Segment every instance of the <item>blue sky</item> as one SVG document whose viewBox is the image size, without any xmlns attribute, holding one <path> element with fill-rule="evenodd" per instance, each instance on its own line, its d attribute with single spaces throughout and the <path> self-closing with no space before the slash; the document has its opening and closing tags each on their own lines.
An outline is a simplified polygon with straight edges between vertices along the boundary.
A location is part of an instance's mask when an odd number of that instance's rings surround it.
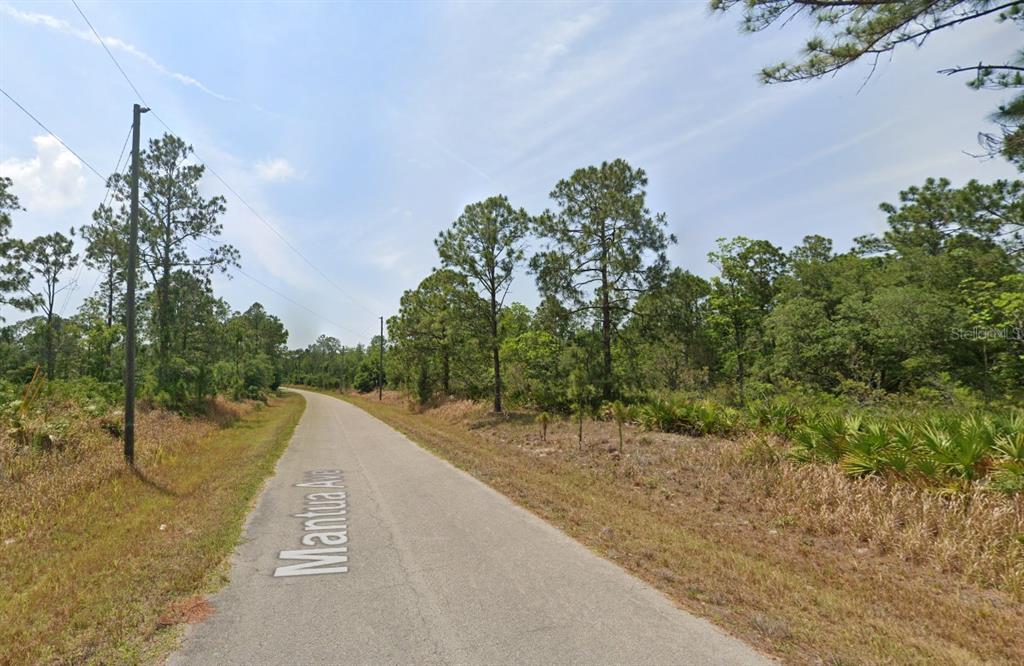
<svg viewBox="0 0 1024 666">
<path fill-rule="evenodd" d="M 751 36 L 738 32 L 739 14 L 708 16 L 705 3 L 424 3 L 266 3 L 82 3 L 82 7 L 150 106 L 263 216 L 336 284 L 326 282 L 210 176 L 205 187 L 229 198 L 223 237 L 241 249 L 243 270 L 319 314 L 319 318 L 241 275 L 216 280 L 216 290 L 239 310 L 258 300 L 284 320 L 296 347 L 326 332 L 352 345 L 374 334 L 377 314 L 392 315 L 403 290 L 412 287 L 438 263 L 432 240 L 471 202 L 499 192 L 534 213 L 545 209 L 553 183 L 580 167 L 620 157 L 648 171 L 650 209 L 665 212 L 679 243 L 669 252 L 673 263 L 707 276 L 712 270 L 705 257 L 717 237 L 741 235 L 768 239 L 788 249 L 809 233 L 831 236 L 843 250 L 854 236 L 881 230 L 885 220 L 876 205 L 928 176 L 988 180 L 1015 175 L 1007 164 L 968 157 L 1001 96 L 967 89 L 963 81 L 935 74 L 942 67 L 1005 59 L 1020 44 L 1013 26 L 986 21 L 934 35 L 923 50 L 901 49 L 862 87 L 869 67 L 859 65 L 826 80 L 766 88 L 756 81 L 759 68 L 793 55 L 808 32 L 800 24 Z M 0 3 L 0 84 L 102 173 L 112 172 L 130 124 L 134 95 L 70 2 Z M 22 238 L 83 225 L 104 194 L 103 184 L 5 99 L 0 99 L 0 174 L 10 175 L 27 211 L 15 215 L 14 234 Z M 537 301 L 532 278 L 523 270 L 510 296 L 531 305 Z M 95 282 L 95 274 L 83 270 L 66 309 L 71 312 Z M 144 138 L 163 131 L 152 116 L 143 117 Z"/>
</svg>

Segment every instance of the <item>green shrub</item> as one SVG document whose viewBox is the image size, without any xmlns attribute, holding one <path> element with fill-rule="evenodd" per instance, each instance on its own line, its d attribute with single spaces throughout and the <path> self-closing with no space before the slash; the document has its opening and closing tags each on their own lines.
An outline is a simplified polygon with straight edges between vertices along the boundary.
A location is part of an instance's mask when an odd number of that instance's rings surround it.
<svg viewBox="0 0 1024 666">
<path fill-rule="evenodd" d="M 1024 463 L 1013 461 L 1004 461 L 992 472 L 988 486 L 997 491 L 1009 494 L 1014 494 L 1024 491 Z"/>
<path fill-rule="evenodd" d="M 639 407 L 637 411 L 637 420 L 640 427 L 648 431 L 656 431 L 673 432 L 676 425 L 676 412 L 674 408 L 667 400 L 656 398 Z"/>
<path fill-rule="evenodd" d="M 850 477 L 882 476 L 933 484 L 949 488 L 961 488 L 984 479 L 990 488 L 1003 492 L 1020 492 L 1024 486 L 1024 411 L 1010 408 L 1001 412 L 969 406 L 962 398 L 944 407 L 924 404 L 914 397 L 879 401 L 869 406 L 838 402 L 835 398 L 806 394 L 763 396 L 746 402 L 742 411 L 708 398 L 698 399 L 679 394 L 649 396 L 635 411 L 635 420 L 643 430 L 682 433 L 694 436 L 711 435 L 734 436 L 747 429 L 779 436 L 791 442 L 787 457 L 801 463 L 835 464 Z"/>
<path fill-rule="evenodd" d="M 790 398 L 779 396 L 765 397 L 748 403 L 746 410 L 750 416 L 753 425 L 772 433 L 782 436 L 790 436 L 806 421 L 807 411 L 799 406 Z"/>
<path fill-rule="evenodd" d="M 723 436 L 734 434 L 741 429 L 741 415 L 739 411 L 731 407 L 709 400 L 691 400 L 677 396 L 670 398 L 654 397 L 636 409 L 635 419 L 643 430 L 681 433 L 696 436 L 713 434 Z"/>
</svg>

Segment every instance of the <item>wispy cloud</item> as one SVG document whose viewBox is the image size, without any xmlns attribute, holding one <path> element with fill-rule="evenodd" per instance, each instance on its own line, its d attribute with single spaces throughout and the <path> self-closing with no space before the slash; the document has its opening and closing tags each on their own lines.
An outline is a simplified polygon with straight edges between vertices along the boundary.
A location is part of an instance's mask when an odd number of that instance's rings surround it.
<svg viewBox="0 0 1024 666">
<path fill-rule="evenodd" d="M 367 255 L 367 262 L 384 270 L 394 270 L 404 258 L 408 255 L 407 251 L 388 247 L 386 244 L 378 244 L 376 248 Z"/>
<path fill-rule="evenodd" d="M 102 41 L 108 48 L 126 53 L 140 60 L 156 71 L 181 83 L 198 89 L 206 94 L 223 101 L 235 101 L 231 97 L 214 91 L 197 79 L 187 74 L 175 71 L 162 64 L 143 50 L 119 38 L 111 36 L 101 36 Z M 21 11 L 7 4 L 0 4 L 0 9 L 9 16 L 25 24 L 41 26 L 53 31 L 78 38 L 95 44 L 99 43 L 95 35 L 89 30 L 76 28 L 66 21 L 47 14 Z"/>
<path fill-rule="evenodd" d="M 384 273 L 392 274 L 398 277 L 403 281 L 408 282 L 421 278 L 419 267 L 411 259 L 413 255 L 408 245 L 392 234 L 387 237 L 376 240 L 370 240 L 365 243 L 366 249 L 362 258 L 362 263 Z"/>
<path fill-rule="evenodd" d="M 715 206 L 726 200 L 738 198 L 744 193 L 754 189 L 764 184 L 803 170 L 809 166 L 836 155 L 846 152 L 898 124 L 896 120 L 891 120 L 820 149 L 807 156 L 776 169 L 768 170 L 751 179 L 720 189 L 717 193 L 709 194 L 702 203 L 706 207 Z"/>
<path fill-rule="evenodd" d="M 545 74 L 554 66 L 557 61 L 571 52 L 572 48 L 604 22 L 608 15 L 608 8 L 603 6 L 556 22 L 541 35 L 526 52 L 512 78 L 521 80 L 534 78 Z"/>
<path fill-rule="evenodd" d="M 765 115 L 789 102 L 780 96 L 755 98 L 730 111 L 704 121 L 649 147 L 645 150 L 638 152 L 636 156 L 638 160 L 645 163 L 665 154 L 677 151 L 685 145 L 705 138 L 711 135 L 735 136 L 739 134 L 737 125 L 747 126 L 762 121 Z"/>
<path fill-rule="evenodd" d="M 492 177 L 482 169 L 463 157 L 444 145 L 434 137 L 430 137 L 430 141 L 444 154 L 454 160 L 467 167 L 488 181 L 493 181 Z"/>
<path fill-rule="evenodd" d="M 286 158 L 274 158 L 259 161 L 255 165 L 255 172 L 260 179 L 270 182 L 278 182 L 290 180 L 295 178 L 299 175 L 293 165 Z"/>
<path fill-rule="evenodd" d="M 537 81 L 528 81 L 508 89 L 509 98 L 502 101 L 507 107 L 504 123 L 508 133 L 517 136 L 514 145 L 508 145 L 500 170 L 510 169 L 533 171 L 537 162 L 552 162 L 558 152 L 576 154 L 593 144 L 593 131 L 598 124 L 610 126 L 609 119 L 634 103 L 651 84 L 653 74 L 668 57 L 681 61 L 709 30 L 701 12 L 691 7 L 684 7 L 631 21 L 628 30 L 620 28 L 609 32 L 608 36 L 594 34 L 604 19 L 603 14 L 575 25 L 575 31 L 564 28 L 563 33 L 572 35 L 571 48 L 557 49 L 558 66 L 549 67 Z M 622 135 L 624 127 L 616 127 L 602 143 Z M 564 43 L 554 38 L 552 44 Z"/>
<path fill-rule="evenodd" d="M 225 220 L 225 238 L 237 246 L 242 252 L 243 267 L 251 266 L 254 261 L 265 272 L 294 289 L 310 291 L 323 287 L 297 256 L 282 243 L 279 237 L 246 209 L 236 206 L 227 213 Z M 276 228 L 280 229 L 284 226 L 278 220 L 274 220 Z"/>
</svg>

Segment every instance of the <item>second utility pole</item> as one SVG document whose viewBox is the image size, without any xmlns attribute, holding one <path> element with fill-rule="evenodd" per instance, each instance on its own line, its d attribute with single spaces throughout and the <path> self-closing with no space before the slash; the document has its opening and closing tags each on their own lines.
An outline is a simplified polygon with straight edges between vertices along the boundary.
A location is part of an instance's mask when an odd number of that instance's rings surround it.
<svg viewBox="0 0 1024 666">
<path fill-rule="evenodd" d="M 136 305 L 135 300 L 139 205 L 139 178 L 140 126 L 141 114 L 149 110 L 137 104 L 133 104 L 132 149 L 130 184 L 130 215 L 126 296 L 126 335 L 125 348 L 126 354 L 125 373 L 124 444 L 124 458 L 128 465 L 134 466 L 135 418 Z"/>
<path fill-rule="evenodd" d="M 383 316 L 380 317 L 379 361 L 379 370 L 378 393 L 379 401 L 382 401 L 383 377 L 384 379 L 383 366 L 383 349 L 384 341 Z"/>
</svg>

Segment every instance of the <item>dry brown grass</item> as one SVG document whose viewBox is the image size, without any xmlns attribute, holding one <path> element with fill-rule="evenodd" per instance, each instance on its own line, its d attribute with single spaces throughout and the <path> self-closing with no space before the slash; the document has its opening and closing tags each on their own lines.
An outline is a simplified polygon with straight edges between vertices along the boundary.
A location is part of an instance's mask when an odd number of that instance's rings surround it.
<svg viewBox="0 0 1024 666">
<path fill-rule="evenodd" d="M 429 410 L 430 415 L 435 418 L 451 423 L 467 422 L 471 419 L 477 419 L 486 415 L 487 411 L 486 406 L 468 399 L 447 401 L 440 405 Z"/>
<path fill-rule="evenodd" d="M 206 610 L 195 598 L 215 582 L 218 571 L 236 542 L 249 504 L 284 448 L 303 409 L 303 399 L 294 395 L 271 401 L 271 408 L 216 406 L 223 423 L 245 414 L 233 427 L 223 429 L 207 419 L 188 419 L 162 411 L 146 411 L 137 418 L 137 470 L 128 469 L 121 459 L 121 443 L 95 422 L 80 419 L 62 449 L 40 454 L 8 439 L 0 442 L 4 465 L 0 499 L 0 664 L 140 663 L 157 659 L 176 638 L 175 623 L 196 618 Z"/>
<path fill-rule="evenodd" d="M 215 612 L 214 608 L 203 596 L 194 596 L 177 600 L 168 605 L 166 612 L 157 619 L 157 626 L 162 628 L 180 624 L 194 624 L 203 621 Z"/>
<path fill-rule="evenodd" d="M 123 452 L 121 440 L 103 428 L 106 416 L 88 418 L 72 405 L 52 405 L 42 414 L 32 415 L 31 420 L 61 421 L 67 424 L 67 433 L 52 451 L 39 452 L 21 442 L 9 431 L 0 428 L 0 493 L 5 503 L 0 515 L 0 533 L 8 539 L 31 535 L 39 526 L 38 516 L 60 511 L 79 494 L 100 484 L 123 471 Z M 252 411 L 251 403 L 233 403 L 219 398 L 211 403 L 209 418 L 187 418 L 175 413 L 155 409 L 138 412 L 136 420 L 137 465 L 144 469 L 160 463 L 167 453 L 177 448 L 191 445 L 220 428 L 228 426 Z M 30 423 L 31 427 L 41 428 L 40 424 Z"/>
<path fill-rule="evenodd" d="M 617 453 L 618 435 L 615 423 L 587 422 L 583 452 L 577 450 L 574 422 L 553 421 L 545 443 L 531 416 L 492 417 L 482 408 L 462 405 L 413 414 L 394 396 L 381 403 L 356 396 L 346 397 L 556 525 L 586 545 L 656 586 L 686 608 L 706 617 L 745 640 L 792 663 L 1024 663 L 1024 608 L 1021 604 L 1024 521 L 1021 500 L 980 493 L 957 497 L 879 480 L 850 480 L 833 468 L 787 463 L 776 443 L 761 439 L 733 442 L 627 430 L 625 454 Z"/>
<path fill-rule="evenodd" d="M 876 478 L 850 479 L 834 466 L 781 464 L 767 466 L 750 465 L 744 470 L 719 457 L 720 476 L 713 473 L 704 477 L 702 487 L 710 494 L 729 492 L 721 484 L 740 476 L 740 487 L 751 488 L 751 499 L 762 503 L 766 513 L 814 535 L 846 540 L 867 547 L 880 556 L 891 556 L 939 574 L 952 574 L 981 586 L 1001 590 L 1019 602 L 1024 598 L 1024 496 L 1009 496 L 976 488 L 967 493 L 942 493 L 930 488 Z"/>
<path fill-rule="evenodd" d="M 214 423 L 220 427 L 227 427 L 242 418 L 259 404 L 252 401 L 242 402 L 228 400 L 222 396 L 217 396 L 212 399 L 208 400 L 204 406 L 203 413 L 205 419 Z"/>
</svg>

